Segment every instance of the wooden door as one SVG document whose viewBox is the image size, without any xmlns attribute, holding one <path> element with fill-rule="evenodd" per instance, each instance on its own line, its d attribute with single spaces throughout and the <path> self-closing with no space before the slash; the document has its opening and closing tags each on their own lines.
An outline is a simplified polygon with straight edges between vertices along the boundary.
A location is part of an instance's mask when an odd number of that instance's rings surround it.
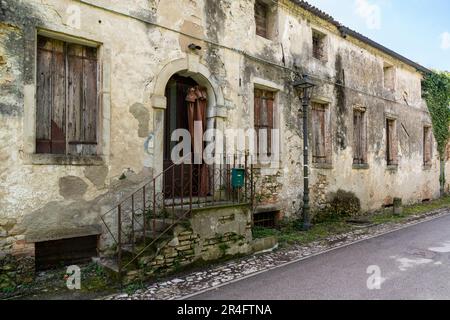
<svg viewBox="0 0 450 320">
<path fill-rule="evenodd" d="M 175 165 L 171 158 L 172 148 L 180 142 L 171 141 L 172 132 L 177 129 L 182 129 L 189 130 L 188 113 L 186 98 L 189 88 L 198 85 L 193 79 L 175 75 L 169 81 L 166 88 L 167 107 L 165 111 L 165 127 L 164 150 L 164 192 L 166 197 L 188 197 L 191 193 L 190 189 L 192 188 L 192 195 L 197 196 L 199 192 L 199 174 L 200 170 L 198 165 L 193 165 L 191 174 L 191 166 L 187 164 Z"/>
</svg>

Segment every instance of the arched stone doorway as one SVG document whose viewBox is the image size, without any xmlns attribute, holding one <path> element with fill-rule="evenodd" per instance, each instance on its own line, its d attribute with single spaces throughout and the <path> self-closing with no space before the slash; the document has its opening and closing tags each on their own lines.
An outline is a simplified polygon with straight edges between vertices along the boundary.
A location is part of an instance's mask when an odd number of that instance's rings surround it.
<svg viewBox="0 0 450 320">
<path fill-rule="evenodd" d="M 206 119 L 206 129 L 213 129 L 224 130 L 224 120 L 227 114 L 222 91 L 216 80 L 207 67 L 199 63 L 199 56 L 189 55 L 185 58 L 173 61 L 166 65 L 161 71 L 155 81 L 151 103 L 153 108 L 154 118 L 154 133 L 153 162 L 154 176 L 162 173 L 169 164 L 168 159 L 170 147 L 170 143 L 167 129 L 173 127 L 178 127 L 182 128 L 187 126 L 183 109 L 187 106 L 182 102 L 184 93 L 181 90 L 178 96 L 180 97 L 176 107 L 170 106 L 171 102 L 168 90 L 172 86 L 177 86 L 177 79 L 181 87 L 189 88 L 189 86 L 197 85 L 204 88 L 207 94 Z M 171 117 L 170 114 L 174 115 L 174 110 L 182 112 L 176 114 L 180 117 Z"/>
<path fill-rule="evenodd" d="M 205 146 L 203 139 L 204 133 L 207 127 L 206 116 L 208 101 L 207 89 L 190 77 L 183 76 L 176 74 L 170 78 L 166 87 L 166 94 L 167 106 L 165 110 L 164 139 L 164 192 L 167 197 L 207 196 L 209 192 L 208 168 L 206 164 L 198 163 L 191 164 L 194 160 L 194 152 L 200 153 L 200 158 Z M 174 141 L 172 135 L 176 130 L 182 130 L 190 136 L 187 150 L 184 149 L 182 154 L 172 152 L 177 144 L 182 141 Z M 178 157 L 189 161 L 189 163 L 177 163 L 173 157 Z M 197 145 L 198 150 L 195 152 L 194 141 Z"/>
</svg>

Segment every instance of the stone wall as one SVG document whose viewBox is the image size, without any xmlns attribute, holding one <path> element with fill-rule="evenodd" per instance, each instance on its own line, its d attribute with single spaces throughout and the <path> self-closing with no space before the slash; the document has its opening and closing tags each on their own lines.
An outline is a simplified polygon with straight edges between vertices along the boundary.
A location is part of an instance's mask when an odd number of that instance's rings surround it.
<svg viewBox="0 0 450 320">
<path fill-rule="evenodd" d="M 191 218 L 186 222 L 175 227 L 169 239 L 163 240 L 157 245 L 157 251 L 156 255 L 144 256 L 139 259 L 139 264 L 140 270 L 128 272 L 126 281 L 132 281 L 138 278 L 143 278 L 152 276 L 156 274 L 163 274 L 180 270 L 180 268 L 201 264 L 229 257 L 247 254 L 252 252 L 251 214 L 250 210 L 246 205 L 241 205 L 194 210 Z"/>
<path fill-rule="evenodd" d="M 28 255 L 26 256 L 14 256 L 9 254 L 4 256 L 0 256 L 0 294 L 15 290 L 17 286 L 31 283 L 34 279 L 35 271 L 35 267 L 34 258 Z"/>
</svg>

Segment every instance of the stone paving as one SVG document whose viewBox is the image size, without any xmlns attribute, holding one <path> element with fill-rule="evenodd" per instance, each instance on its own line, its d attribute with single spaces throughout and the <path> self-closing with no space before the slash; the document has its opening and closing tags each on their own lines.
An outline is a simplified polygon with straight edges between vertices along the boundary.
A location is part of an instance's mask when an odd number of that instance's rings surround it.
<svg viewBox="0 0 450 320">
<path fill-rule="evenodd" d="M 269 270 L 300 259 L 305 258 L 333 249 L 344 246 L 414 224 L 450 214 L 449 209 L 441 209 L 422 214 L 410 216 L 406 222 L 392 223 L 363 227 L 344 234 L 335 235 L 323 240 L 310 243 L 306 245 L 296 245 L 286 248 L 276 250 L 272 252 L 251 256 L 222 264 L 218 266 L 208 268 L 202 271 L 194 272 L 162 282 L 155 283 L 143 290 L 138 290 L 131 295 L 124 293 L 103 298 L 107 300 L 160 300 L 181 299 L 187 296 L 191 295 L 229 283 L 257 273 Z"/>
</svg>

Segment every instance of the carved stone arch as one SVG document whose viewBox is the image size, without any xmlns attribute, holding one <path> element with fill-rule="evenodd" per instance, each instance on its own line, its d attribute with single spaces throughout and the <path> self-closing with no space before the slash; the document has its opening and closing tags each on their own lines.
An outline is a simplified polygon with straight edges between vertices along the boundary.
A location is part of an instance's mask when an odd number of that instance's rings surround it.
<svg viewBox="0 0 450 320">
<path fill-rule="evenodd" d="M 170 78 L 177 73 L 181 75 L 191 77 L 201 85 L 206 87 L 208 91 L 208 99 L 209 97 L 208 109 L 213 109 L 208 112 L 209 117 L 214 117 L 217 115 L 214 109 L 221 109 L 224 105 L 224 99 L 222 91 L 217 81 L 208 68 L 199 62 L 199 56 L 189 55 L 185 58 L 183 58 L 172 61 L 165 65 L 158 74 L 154 83 L 152 98 L 151 100 L 153 108 L 165 109 L 166 107 L 165 92 L 166 86 Z"/>
</svg>

